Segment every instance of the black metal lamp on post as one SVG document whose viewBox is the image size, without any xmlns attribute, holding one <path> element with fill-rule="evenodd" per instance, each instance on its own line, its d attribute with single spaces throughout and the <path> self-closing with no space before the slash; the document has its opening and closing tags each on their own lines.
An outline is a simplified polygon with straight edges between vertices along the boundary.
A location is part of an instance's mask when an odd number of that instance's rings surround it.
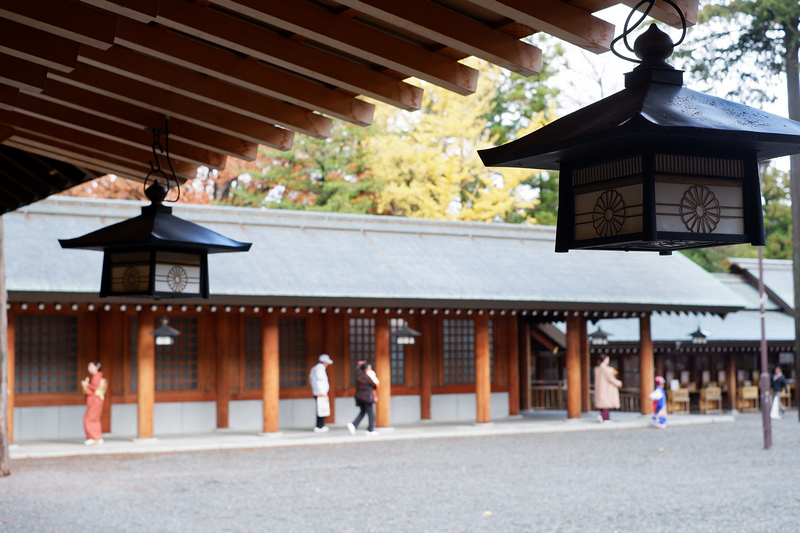
<svg viewBox="0 0 800 533">
<path fill-rule="evenodd" d="M 100 297 L 121 296 L 152 298 L 209 298 L 209 289 L 207 256 L 211 253 L 240 252 L 248 251 L 252 244 L 237 241 L 171 214 L 172 208 L 163 204 L 166 198 L 168 187 L 159 180 L 159 175 L 168 185 L 170 178 L 161 168 L 156 153 L 161 132 L 154 132 L 153 153 L 156 165 L 145 180 L 145 193 L 152 204 L 143 207 L 140 216 L 106 227 L 78 238 L 58 240 L 63 248 L 75 248 L 104 251 L 104 257 L 100 293 Z M 148 188 L 147 184 L 152 175 L 157 175 Z M 171 179 L 177 180 L 173 171 Z"/>
<path fill-rule="evenodd" d="M 599 326 L 596 331 L 588 335 L 591 345 L 596 346 L 604 346 L 608 345 L 609 339 L 608 341 L 609 334 L 603 330 Z"/>
<path fill-rule="evenodd" d="M 702 330 L 698 324 L 698 329 L 690 334 L 692 344 L 697 345 L 703 345 L 707 344 L 708 340 L 708 333 Z"/>
<path fill-rule="evenodd" d="M 521 139 L 478 152 L 486 166 L 560 170 L 559 203 L 555 252 L 566 252 L 573 249 L 594 249 L 658 251 L 665 255 L 675 250 L 740 243 L 765 244 L 757 162 L 800 152 L 800 123 L 682 87 L 682 72 L 665 63 L 674 46 L 670 38 L 653 24 L 630 48 L 640 59 L 640 65 L 625 75 L 625 90 L 546 125 Z M 655 0 L 643 0 L 633 10 L 647 4 L 653 5 Z M 634 29 L 626 24 L 624 38 Z M 673 2 L 667 0 L 683 18 L 683 14 Z"/>
</svg>

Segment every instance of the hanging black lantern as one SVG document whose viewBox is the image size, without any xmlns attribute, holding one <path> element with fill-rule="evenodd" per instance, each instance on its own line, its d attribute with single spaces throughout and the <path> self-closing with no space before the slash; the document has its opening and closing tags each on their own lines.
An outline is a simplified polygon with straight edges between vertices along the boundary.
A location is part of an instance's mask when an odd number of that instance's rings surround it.
<svg viewBox="0 0 800 533">
<path fill-rule="evenodd" d="M 653 24 L 635 43 L 632 50 L 641 60 L 641 65 L 625 75 L 625 90 L 561 118 L 516 141 L 478 152 L 486 166 L 560 170 L 559 201 L 555 251 L 564 253 L 572 249 L 596 249 L 657 251 L 668 254 L 675 250 L 740 243 L 765 244 L 757 162 L 800 152 L 800 123 L 739 104 L 693 91 L 682 86 L 682 72 L 664 62 L 672 54 L 673 42 Z"/>
<path fill-rule="evenodd" d="M 209 289 L 207 257 L 209 253 L 240 252 L 248 251 L 252 244 L 237 241 L 171 214 L 172 208 L 163 204 L 167 194 L 167 187 L 155 179 L 144 192 L 152 204 L 144 207 L 140 216 L 106 227 L 78 238 L 58 240 L 63 248 L 75 248 L 104 251 L 104 257 L 100 293 L 100 297 L 119 296 L 155 298 L 209 298 Z M 147 178 L 156 173 L 166 177 L 168 183 L 169 177 L 162 171 L 155 153 L 159 132 L 154 132 L 155 137 L 153 150 L 156 166 Z"/>
</svg>

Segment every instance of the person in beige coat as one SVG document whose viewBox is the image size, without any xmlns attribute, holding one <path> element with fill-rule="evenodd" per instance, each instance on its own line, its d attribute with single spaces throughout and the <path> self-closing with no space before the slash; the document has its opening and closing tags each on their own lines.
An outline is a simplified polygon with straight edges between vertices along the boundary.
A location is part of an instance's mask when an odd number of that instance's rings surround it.
<svg viewBox="0 0 800 533">
<path fill-rule="evenodd" d="M 609 364 L 609 357 L 605 356 L 594 369 L 595 397 L 594 395 L 595 407 L 602 412 L 598 417 L 599 422 L 605 422 L 610 421 L 609 409 L 618 409 L 620 405 L 619 389 L 623 383 L 615 377 L 616 371 Z"/>
</svg>

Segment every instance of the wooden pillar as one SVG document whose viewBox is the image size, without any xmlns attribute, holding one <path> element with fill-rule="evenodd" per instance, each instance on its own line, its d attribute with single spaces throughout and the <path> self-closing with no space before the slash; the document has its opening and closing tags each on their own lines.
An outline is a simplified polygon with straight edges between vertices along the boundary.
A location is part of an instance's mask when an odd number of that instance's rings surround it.
<svg viewBox="0 0 800 533">
<path fill-rule="evenodd" d="M 581 329 L 580 324 L 583 319 L 576 316 L 567 317 L 566 352 L 567 394 L 567 418 L 577 418 L 581 417 L 582 401 L 581 372 Z"/>
<path fill-rule="evenodd" d="M 154 416 L 155 376 L 155 340 L 152 334 L 154 327 L 154 312 L 148 307 L 143 307 L 138 317 L 138 331 L 137 354 L 138 372 L 137 395 L 137 437 L 143 439 L 154 437 Z"/>
<path fill-rule="evenodd" d="M 7 345 L 7 390 L 8 412 L 7 422 L 8 440 L 9 444 L 13 444 L 14 440 L 13 435 L 14 423 L 15 385 L 15 314 L 13 310 L 9 310 L 7 316 L 8 321 L 7 330 L 7 336 L 8 340 Z"/>
<path fill-rule="evenodd" d="M 421 329 L 421 343 L 422 345 L 420 367 L 420 392 L 421 420 L 427 420 L 431 419 L 431 402 L 433 371 L 433 366 L 435 339 L 435 326 L 436 322 L 433 316 L 427 316 L 423 318 Z"/>
<path fill-rule="evenodd" d="M 330 385 L 329 397 L 331 412 L 330 418 L 335 424 L 336 416 L 336 401 L 337 391 L 346 389 L 349 383 L 350 368 L 344 356 L 346 352 L 344 339 L 345 335 L 345 317 L 339 314 L 326 313 L 324 317 L 322 327 L 325 336 L 321 353 L 328 353 L 334 361 L 333 370 L 328 373 Z"/>
<path fill-rule="evenodd" d="M 650 315 L 646 314 L 640 317 L 640 344 L 639 348 L 640 388 L 640 410 L 641 414 L 646 415 L 652 414 L 652 404 L 649 398 L 649 394 L 653 391 L 654 383 L 654 362 L 653 345 L 651 337 L 651 328 Z"/>
<path fill-rule="evenodd" d="M 580 327 L 580 341 L 581 387 L 581 408 L 582 412 L 587 412 L 591 410 L 590 391 L 590 373 L 591 369 L 590 356 L 590 350 L 588 338 L 588 323 L 584 318 L 579 321 Z"/>
<path fill-rule="evenodd" d="M 239 314 L 224 313 L 217 315 L 216 326 L 215 346 L 216 364 L 216 398 L 217 428 L 229 428 L 229 407 L 231 392 L 231 365 L 238 338 L 231 337 L 232 326 L 231 322 L 239 318 Z"/>
<path fill-rule="evenodd" d="M 378 315 L 375 319 L 375 371 L 379 381 L 380 385 L 377 390 L 378 400 L 376 407 L 376 427 L 391 427 L 391 341 L 389 317 L 384 314 Z"/>
<path fill-rule="evenodd" d="M 476 423 L 487 423 L 491 421 L 491 375 L 490 352 L 490 343 L 488 321 L 488 317 L 485 313 L 476 316 L 474 320 L 475 332 L 475 379 L 476 401 Z"/>
<path fill-rule="evenodd" d="M 262 389 L 263 411 L 263 433 L 274 433 L 279 431 L 280 372 L 279 359 L 279 328 L 278 315 L 273 312 L 265 311 L 262 322 Z"/>
<path fill-rule="evenodd" d="M 124 331 L 121 321 L 122 313 L 116 310 L 106 312 L 89 314 L 88 318 L 94 316 L 94 320 L 87 320 L 87 337 L 96 337 L 96 344 L 93 348 L 91 343 L 87 343 L 86 351 L 89 360 L 99 360 L 102 365 L 102 371 L 109 384 L 103 404 L 103 410 L 101 416 L 101 426 L 103 434 L 111 431 L 111 412 L 113 387 L 114 379 L 119 373 L 117 369 L 122 367 L 118 365 L 121 337 L 120 332 Z"/>
<path fill-rule="evenodd" d="M 508 340 L 507 349 L 509 415 L 514 416 L 520 414 L 520 373 L 519 362 L 520 358 L 518 336 L 518 320 L 516 316 L 510 316 L 507 321 L 507 331 L 506 335 Z"/>
<path fill-rule="evenodd" d="M 737 388 L 738 384 L 737 379 L 736 358 L 734 353 L 730 353 L 728 364 L 727 373 L 728 395 L 729 403 L 731 412 L 738 412 L 737 397 L 738 392 Z"/>
<path fill-rule="evenodd" d="M 3 225 L 2 218 L 0 218 L 0 478 L 10 474 L 10 457 L 9 444 L 11 440 L 9 426 L 10 416 L 8 416 L 14 400 L 10 398 L 9 386 L 13 392 L 13 380 L 10 376 L 9 368 L 13 365 L 9 361 L 13 361 L 13 349 L 9 349 L 9 324 L 7 306 L 7 295 L 5 279 L 5 265 L 3 247 Z"/>
<path fill-rule="evenodd" d="M 531 326 L 529 323 L 525 323 L 519 332 L 519 382 L 520 406 L 522 410 L 528 410 L 532 408 L 531 373 Z"/>
</svg>

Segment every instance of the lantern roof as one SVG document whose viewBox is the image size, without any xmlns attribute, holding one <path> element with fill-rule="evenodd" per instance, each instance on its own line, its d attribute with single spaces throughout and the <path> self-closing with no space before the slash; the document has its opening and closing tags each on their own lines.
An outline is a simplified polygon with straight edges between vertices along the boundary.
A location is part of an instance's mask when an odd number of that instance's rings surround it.
<svg viewBox="0 0 800 533">
<path fill-rule="evenodd" d="M 251 244 L 234 240 L 201 226 L 172 215 L 172 208 L 162 204 L 168 190 L 156 180 L 145 192 L 152 203 L 142 207 L 141 215 L 100 229 L 80 237 L 69 239 L 59 239 L 62 248 L 76 248 L 103 251 L 107 250 L 148 248 L 157 247 L 187 251 L 205 251 L 209 253 L 244 252 L 250 250 Z"/>
<path fill-rule="evenodd" d="M 755 151 L 758 161 L 800 153 L 800 123 L 744 105 L 694 91 L 683 87 L 682 72 L 671 67 L 662 60 L 652 61 L 645 59 L 642 64 L 626 75 L 626 89 L 557 120 L 521 138 L 501 146 L 478 151 L 485 166 L 515 167 L 558 170 L 561 162 L 654 148 L 696 150 Z M 646 33 L 660 32 L 654 24 Z"/>
</svg>

